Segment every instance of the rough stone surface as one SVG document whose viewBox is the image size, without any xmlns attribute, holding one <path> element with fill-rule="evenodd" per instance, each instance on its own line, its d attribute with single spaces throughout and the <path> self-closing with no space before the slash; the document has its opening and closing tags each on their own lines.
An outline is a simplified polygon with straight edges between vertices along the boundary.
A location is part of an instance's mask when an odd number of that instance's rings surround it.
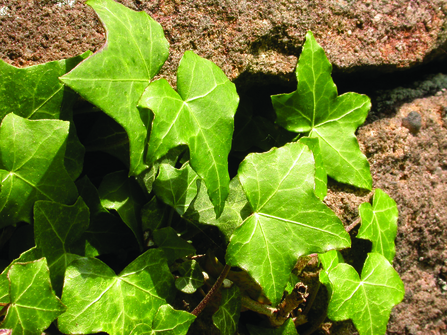
<svg viewBox="0 0 447 335">
<path fill-rule="evenodd" d="M 436 57 L 445 57 L 447 46 L 447 0 L 408 1 L 404 0 L 371 0 L 363 1 L 341 0 L 286 0 L 282 1 L 212 0 L 153 0 L 149 1 L 133 0 L 118 0 L 130 8 L 146 11 L 161 24 L 171 45 L 171 54 L 162 73 L 171 83 L 175 83 L 175 70 L 184 51 L 192 49 L 200 55 L 213 61 L 222 68 L 229 78 L 234 79 L 244 72 L 259 72 L 290 77 L 296 65 L 297 58 L 307 30 L 312 30 L 316 38 L 326 51 L 334 67 L 343 71 L 364 69 L 389 71 L 414 65 Z M 104 41 L 103 30 L 91 9 L 84 4 L 84 0 L 73 1 L 47 0 L 0 0 L 0 26 L 3 32 L 0 38 L 0 57 L 16 65 L 28 65 L 48 60 L 48 51 L 55 51 L 56 59 L 76 55 L 70 45 L 76 43 L 86 49 L 97 49 Z M 77 31 L 64 31 L 67 24 L 76 25 Z M 18 31 L 11 35 L 10 30 Z"/>
</svg>

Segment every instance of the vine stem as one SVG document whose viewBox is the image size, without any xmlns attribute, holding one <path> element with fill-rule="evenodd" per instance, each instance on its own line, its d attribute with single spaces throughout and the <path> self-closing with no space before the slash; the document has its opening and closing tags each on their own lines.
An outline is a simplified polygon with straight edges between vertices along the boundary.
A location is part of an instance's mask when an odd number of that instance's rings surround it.
<svg viewBox="0 0 447 335">
<path fill-rule="evenodd" d="M 201 313 L 208 303 L 218 290 L 229 272 L 231 268 L 231 266 L 227 264 L 226 264 L 223 269 L 217 280 L 207 294 L 199 304 L 192 312 L 191 314 L 197 316 Z"/>
<path fill-rule="evenodd" d="M 354 222 L 349 225 L 350 226 L 345 227 L 346 232 L 348 232 L 348 233 L 354 228 L 361 222 L 361 218 L 359 218 L 361 217 L 357 218 Z"/>
</svg>

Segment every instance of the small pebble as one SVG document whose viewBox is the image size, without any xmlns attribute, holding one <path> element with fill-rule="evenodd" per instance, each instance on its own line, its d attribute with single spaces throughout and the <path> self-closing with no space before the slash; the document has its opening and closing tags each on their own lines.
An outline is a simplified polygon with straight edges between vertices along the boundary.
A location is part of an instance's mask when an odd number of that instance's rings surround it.
<svg viewBox="0 0 447 335">
<path fill-rule="evenodd" d="M 403 119 L 402 120 L 402 126 L 408 129 L 414 135 L 416 135 L 419 131 L 422 125 L 421 118 L 420 114 L 418 112 L 412 111 Z"/>
</svg>

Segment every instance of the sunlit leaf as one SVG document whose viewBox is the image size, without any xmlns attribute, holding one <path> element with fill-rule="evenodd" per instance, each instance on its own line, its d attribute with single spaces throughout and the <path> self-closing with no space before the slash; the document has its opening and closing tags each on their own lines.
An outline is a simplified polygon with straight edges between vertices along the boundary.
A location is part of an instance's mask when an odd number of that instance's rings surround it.
<svg viewBox="0 0 447 335">
<path fill-rule="evenodd" d="M 329 318 L 335 321 L 339 321 L 351 319 L 361 335 L 380 335 L 385 334 L 387 325 L 392 308 L 397 304 L 402 301 L 405 293 L 404 286 L 398 274 L 393 268 L 386 258 L 377 253 L 369 253 L 362 271 L 361 279 L 353 267 L 345 263 L 340 263 L 328 273 L 333 293 L 328 306 L 328 314 Z"/>
<path fill-rule="evenodd" d="M 331 77 L 332 67 L 323 50 L 316 41 L 312 33 L 308 32 L 298 63 L 296 71 L 298 83 L 297 91 L 289 94 L 283 94 L 272 96 L 272 102 L 277 114 L 277 123 L 290 131 L 309 134 L 307 136 L 318 138 L 325 168 L 328 175 L 341 182 L 370 190 L 372 186 L 372 180 L 367 159 L 360 150 L 355 134 L 356 129 L 364 122 L 371 106 L 370 100 L 367 96 L 349 92 L 338 97 L 337 89 Z"/>
<path fill-rule="evenodd" d="M 61 78 L 62 82 L 69 86 L 87 100 L 93 103 L 118 122 L 126 131 L 129 137 L 130 153 L 130 175 L 137 175 L 146 169 L 143 156 L 147 142 L 148 127 L 150 127 L 150 117 L 149 113 L 140 112 L 137 108 L 137 103 L 144 90 L 168 57 L 168 43 L 164 36 L 162 27 L 143 11 L 135 12 L 112 0 L 90 0 L 86 3 L 91 6 L 98 15 L 105 28 L 107 39 L 105 46 L 70 72 Z"/>
<path fill-rule="evenodd" d="M 374 196 L 373 205 L 366 203 L 361 204 L 359 208 L 359 212 L 361 219 L 361 226 L 356 237 L 370 240 L 372 243 L 372 252 L 381 253 L 391 264 L 395 255 L 395 246 L 394 241 L 397 234 L 397 228 L 398 210 L 395 201 L 380 189 L 376 189 Z"/>
<path fill-rule="evenodd" d="M 235 284 L 229 289 L 222 289 L 222 299 L 219 308 L 212 317 L 214 325 L 219 329 L 222 335 L 234 335 L 237 331 L 239 319 L 241 308 L 241 301 L 240 292 L 239 288 Z"/>
<path fill-rule="evenodd" d="M 308 147 L 298 142 L 295 142 L 262 154 L 250 154 L 240 165 L 238 175 L 253 212 L 232 235 L 226 256 L 227 264 L 245 269 L 261 286 L 274 306 L 280 301 L 292 270 L 298 257 L 315 252 L 320 253 L 333 249 L 350 247 L 350 239 L 341 222 L 333 212 L 317 198 L 314 192 L 315 178 L 315 168 L 313 156 Z"/>
<path fill-rule="evenodd" d="M 58 318 L 58 328 L 64 333 L 90 334 L 103 331 L 111 335 L 128 334 L 140 323 L 151 323 L 160 307 L 173 299 L 175 294 L 174 281 L 161 250 L 151 249 L 140 256 L 124 269 L 118 276 L 107 266 L 99 260 L 91 258 L 82 258 L 74 261 L 67 267 L 62 299 L 68 310 Z"/>
<path fill-rule="evenodd" d="M 343 257 L 339 251 L 335 250 L 331 250 L 323 254 L 318 255 L 320 261 L 323 268 L 319 274 L 319 279 L 321 283 L 325 285 L 329 293 L 329 298 L 332 294 L 332 290 L 329 279 L 328 275 L 331 270 L 340 263 L 344 263 Z"/>
<path fill-rule="evenodd" d="M 159 309 L 157 313 L 151 327 L 147 324 L 140 324 L 135 327 L 130 334 L 131 335 L 186 335 L 191 324 L 195 320 L 195 316 L 187 312 L 173 309 L 170 305 L 162 305 Z"/>
<path fill-rule="evenodd" d="M 314 157 L 315 163 L 315 193 L 320 200 L 324 200 L 324 199 L 327 194 L 327 176 L 319 144 L 319 139 L 317 138 L 303 137 L 298 141 L 308 146 L 311 151 Z"/>
<path fill-rule="evenodd" d="M 148 150 L 148 158 L 150 162 L 154 162 L 167 154 L 170 149 L 183 145 L 188 145 L 190 153 L 190 162 L 191 166 L 205 183 L 211 200 L 218 216 L 222 213 L 225 201 L 228 195 L 229 183 L 228 164 L 227 160 L 231 145 L 231 140 L 233 132 L 233 120 L 239 100 L 235 86 L 215 64 L 198 56 L 190 51 L 186 51 L 179 65 L 177 77 L 178 93 L 163 79 L 152 82 L 144 93 L 139 103 L 142 109 L 149 108 L 155 114 Z"/>
<path fill-rule="evenodd" d="M 57 294 L 61 295 L 65 270 L 70 262 L 84 254 L 84 246 L 79 243 L 82 235 L 89 225 L 89 210 L 82 198 L 78 198 L 77 202 L 72 206 L 63 205 L 58 203 L 46 201 L 37 201 L 34 207 L 34 224 L 35 240 L 37 248 L 41 251 L 43 256 L 47 259 L 52 285 Z"/>
<path fill-rule="evenodd" d="M 64 166 L 64 157 L 69 125 L 67 121 L 53 120 L 27 120 L 11 113 L 3 119 L 0 129 L 0 172 L 1 182 L 0 205 L 0 227 L 11 225 L 20 221 L 31 222 L 34 202 L 38 200 L 48 200 L 65 204 L 73 204 L 77 198 L 77 191 L 75 186 Z"/>
<path fill-rule="evenodd" d="M 8 273 L 8 278 L 10 285 L 10 296 L 11 302 L 9 306 L 4 320 L 0 325 L 3 328 L 13 329 L 14 335 L 27 334 L 25 335 L 41 334 L 58 316 L 64 312 L 65 307 L 55 295 L 51 286 L 48 267 L 45 258 L 40 259 L 32 262 L 22 263 L 16 263 L 11 266 Z"/>
<path fill-rule="evenodd" d="M 61 119 L 66 121 L 72 121 L 72 106 L 76 98 L 76 94 L 71 90 L 59 81 L 59 77 L 71 70 L 80 62 L 89 56 L 92 52 L 88 51 L 81 55 L 64 60 L 54 61 L 24 68 L 18 68 L 8 64 L 0 59 L 0 120 L 4 118 L 8 113 L 12 112 L 19 116 L 29 119 Z M 65 160 L 65 166 L 73 180 L 77 178 L 82 170 L 84 152 L 84 148 L 79 141 L 76 134 L 76 130 L 73 123 L 71 122 L 67 145 Z"/>
</svg>

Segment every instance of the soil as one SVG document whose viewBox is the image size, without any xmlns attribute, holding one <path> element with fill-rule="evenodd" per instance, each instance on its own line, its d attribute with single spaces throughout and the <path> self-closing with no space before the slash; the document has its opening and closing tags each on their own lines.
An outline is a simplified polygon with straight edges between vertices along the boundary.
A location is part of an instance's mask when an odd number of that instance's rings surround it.
<svg viewBox="0 0 447 335">
<path fill-rule="evenodd" d="M 359 142 L 370 163 L 374 188 L 380 188 L 390 195 L 396 202 L 400 213 L 394 265 L 405 285 L 406 292 L 404 301 L 393 309 L 386 333 L 419 335 L 432 334 L 447 334 L 447 196 L 447 90 L 441 89 L 434 94 L 381 109 L 375 103 L 366 123 L 358 131 Z M 104 41 L 104 31 L 90 9 L 80 4 L 59 6 L 56 1 L 23 1 L 14 2 L 14 10 L 0 15 L 0 57 L 13 65 L 23 67 L 78 55 L 87 50 L 97 51 Z M 331 182 L 326 202 L 348 226 L 358 218 L 358 207 L 362 202 L 370 200 L 372 194 Z M 349 322 L 327 325 L 331 334 L 358 334 Z M 411 128 L 405 120 L 412 111 L 420 115 L 420 129 Z M 11 8 L 12 1 L 0 0 L 0 9 L 7 4 Z M 52 3 L 52 6 L 40 6 L 44 3 Z"/>
</svg>

